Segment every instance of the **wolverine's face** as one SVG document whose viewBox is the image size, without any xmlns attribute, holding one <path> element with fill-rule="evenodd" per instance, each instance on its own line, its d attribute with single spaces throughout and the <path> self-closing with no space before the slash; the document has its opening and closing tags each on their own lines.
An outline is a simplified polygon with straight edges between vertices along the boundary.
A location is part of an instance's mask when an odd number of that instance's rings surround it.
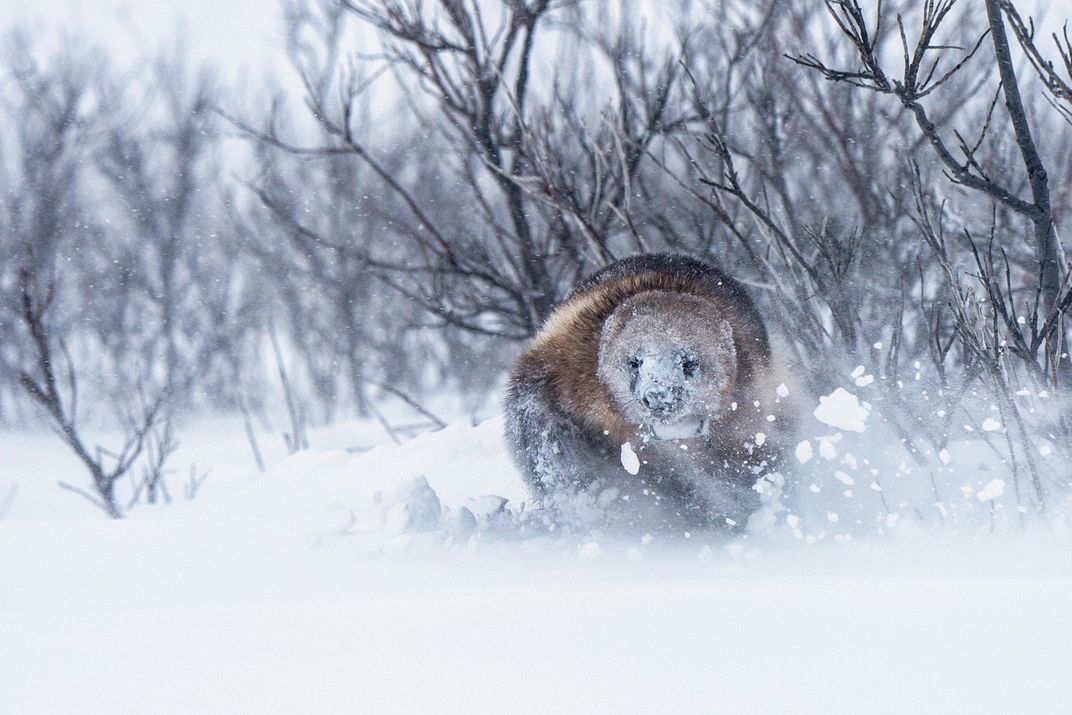
<svg viewBox="0 0 1072 715">
<path fill-rule="evenodd" d="M 636 296 L 618 308 L 605 323 L 599 350 L 599 375 L 623 415 L 634 424 L 651 428 L 657 436 L 666 438 L 691 436 L 702 430 L 706 423 L 720 415 L 736 373 L 736 357 L 730 325 L 713 313 L 710 305 L 696 298 L 671 293 L 649 292 Z"/>
<path fill-rule="evenodd" d="M 629 377 L 631 398 L 651 421 L 662 423 L 674 421 L 683 416 L 697 386 L 694 382 L 699 376 L 699 358 L 690 346 L 655 345 L 647 344 L 630 353 L 626 361 Z"/>
</svg>

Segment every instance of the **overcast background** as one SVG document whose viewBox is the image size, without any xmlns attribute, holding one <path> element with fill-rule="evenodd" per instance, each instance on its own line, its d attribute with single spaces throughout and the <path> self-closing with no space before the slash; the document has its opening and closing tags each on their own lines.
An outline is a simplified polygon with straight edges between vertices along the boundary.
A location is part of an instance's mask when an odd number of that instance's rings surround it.
<svg viewBox="0 0 1072 715">
<path fill-rule="evenodd" d="M 226 79 L 235 79 L 246 73 L 277 70 L 283 59 L 282 17 L 279 4 L 270 0 L 259 2 L 251 0 L 145 0 L 138 2 L 123 0 L 16 0 L 13 9 L 9 6 L 0 22 L 0 26 L 27 25 L 36 30 L 59 29 L 70 32 L 84 33 L 91 39 L 103 42 L 121 59 L 130 60 L 150 54 L 165 43 L 166 35 L 179 31 L 187 42 L 193 59 L 215 61 Z"/>
<path fill-rule="evenodd" d="M 103 40 L 121 59 L 141 57 L 159 47 L 167 34 L 179 31 L 186 38 L 193 58 L 214 60 L 228 80 L 250 72 L 280 72 L 283 66 L 283 49 L 282 17 L 279 4 L 271 1 L 237 0 L 64 0 L 17 0 L 0 19 L 0 27 L 29 23 L 42 29 L 52 27 L 87 33 L 91 38 Z M 1043 27 L 1048 31 L 1072 14 L 1072 0 L 1025 0 L 1018 5 L 1026 8 L 1035 7 L 1043 11 Z M 980 0 L 968 0 L 978 4 L 980 13 L 984 10 Z"/>
</svg>

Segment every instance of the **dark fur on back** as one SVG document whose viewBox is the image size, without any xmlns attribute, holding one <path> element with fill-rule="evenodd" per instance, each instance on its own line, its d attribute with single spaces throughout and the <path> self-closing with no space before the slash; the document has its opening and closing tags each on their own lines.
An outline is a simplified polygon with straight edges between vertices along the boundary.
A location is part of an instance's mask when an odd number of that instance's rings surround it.
<svg viewBox="0 0 1072 715">
<path fill-rule="evenodd" d="M 767 333 L 760 315 L 740 284 L 709 263 L 682 255 L 654 254 L 626 258 L 602 269 L 580 282 L 554 312 L 517 362 L 511 377 L 505 404 L 507 438 L 517 464 L 537 495 L 546 498 L 553 490 L 579 491 L 611 474 L 614 481 L 623 477 L 618 451 L 623 442 L 640 440 L 637 426 L 625 418 L 597 374 L 600 339 L 604 324 L 619 305 L 639 294 L 653 292 L 690 295 L 702 300 L 708 311 L 695 317 L 701 327 L 706 320 L 727 322 L 731 328 L 737 363 L 732 399 L 743 408 L 723 417 L 704 444 L 692 446 L 711 465 L 746 459 L 744 443 L 757 430 L 763 416 L 750 407 L 761 392 L 765 400 L 772 360 Z M 673 472 L 674 455 L 659 463 L 654 447 L 649 454 L 654 462 Z M 735 489 L 755 477 L 735 475 Z"/>
<path fill-rule="evenodd" d="M 639 273 L 652 272 L 680 278 L 674 285 L 689 283 L 705 286 L 710 292 L 722 295 L 735 311 L 752 319 L 763 343 L 767 343 L 767 334 L 760 315 L 742 286 L 713 265 L 687 255 L 662 253 L 638 255 L 622 259 L 597 271 L 578 283 L 563 302 L 567 302 L 600 286 L 617 281 Z"/>
</svg>

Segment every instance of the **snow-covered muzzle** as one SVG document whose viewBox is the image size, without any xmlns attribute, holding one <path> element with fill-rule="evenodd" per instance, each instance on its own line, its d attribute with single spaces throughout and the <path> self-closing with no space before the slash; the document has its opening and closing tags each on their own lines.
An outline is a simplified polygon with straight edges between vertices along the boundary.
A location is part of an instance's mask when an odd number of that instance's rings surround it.
<svg viewBox="0 0 1072 715">
<path fill-rule="evenodd" d="M 657 345 L 655 352 L 649 350 L 632 356 L 627 360 L 632 386 L 632 398 L 646 415 L 645 421 L 663 424 L 675 422 L 682 418 L 686 409 L 693 401 L 691 379 L 694 375 L 697 359 L 689 351 L 682 351 L 680 355 L 675 355 Z"/>
<path fill-rule="evenodd" d="M 729 324 L 712 314 L 706 304 L 691 305 L 689 299 L 653 291 L 639 294 L 619 307 L 605 322 L 599 350 L 599 375 L 619 410 L 626 419 L 660 439 L 683 439 L 705 432 L 710 422 L 716 420 L 723 410 L 725 400 L 736 374 L 736 356 Z"/>
</svg>

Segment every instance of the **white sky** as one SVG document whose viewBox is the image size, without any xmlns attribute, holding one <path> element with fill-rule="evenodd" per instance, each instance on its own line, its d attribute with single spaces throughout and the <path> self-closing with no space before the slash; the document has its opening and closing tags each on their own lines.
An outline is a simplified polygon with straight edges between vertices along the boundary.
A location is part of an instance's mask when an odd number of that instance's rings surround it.
<svg viewBox="0 0 1072 715">
<path fill-rule="evenodd" d="M 0 32 L 11 25 L 30 23 L 31 28 L 49 35 L 52 28 L 60 28 L 108 46 L 119 60 L 133 61 L 152 55 L 161 46 L 170 44 L 169 39 L 177 30 L 183 34 L 193 58 L 215 61 L 225 79 L 238 80 L 244 75 L 257 75 L 263 72 L 285 73 L 281 11 L 277 0 L 7 0 L 0 22 Z M 1047 33 L 1060 27 L 1060 20 L 1072 17 L 1072 0 L 1022 0 L 1018 4 L 1024 10 L 1048 7 L 1044 29 Z M 982 13 L 982 0 L 961 0 L 976 5 Z M 662 0 L 648 0 L 654 9 Z"/>
<path fill-rule="evenodd" d="M 278 68 L 283 60 L 284 39 L 279 4 L 274 0 L 7 0 L 0 27 L 30 23 L 31 29 L 49 34 L 50 29 L 58 28 L 108 46 L 122 61 L 133 61 L 153 54 L 160 47 L 167 46 L 176 31 L 183 36 L 193 59 L 215 61 L 226 77 L 233 79 L 247 73 L 257 74 Z"/>
</svg>

